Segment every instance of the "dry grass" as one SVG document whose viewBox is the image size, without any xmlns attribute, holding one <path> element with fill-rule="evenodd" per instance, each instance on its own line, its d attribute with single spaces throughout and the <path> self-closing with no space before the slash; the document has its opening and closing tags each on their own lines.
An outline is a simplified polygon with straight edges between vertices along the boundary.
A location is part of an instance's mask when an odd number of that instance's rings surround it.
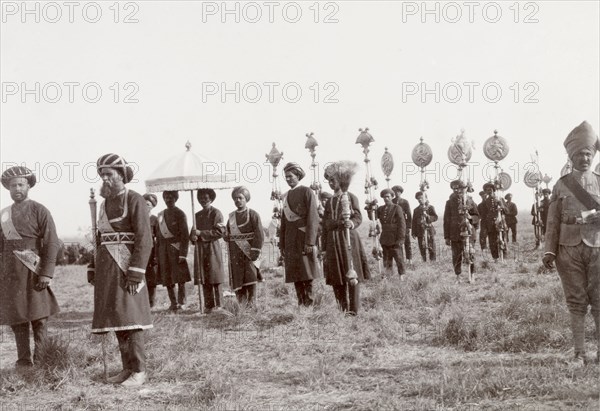
<svg viewBox="0 0 600 411">
<path fill-rule="evenodd" d="M 197 315 L 197 290 L 189 286 L 191 310 L 173 315 L 162 307 L 153 313 L 155 328 L 147 333 L 149 382 L 140 389 L 128 390 L 102 383 L 101 338 L 89 336 L 92 308 L 92 287 L 86 284 L 85 267 L 61 267 L 53 284 L 62 312 L 50 321 L 50 340 L 44 352 L 42 364 L 25 373 L 12 370 L 16 354 L 11 330 L 2 326 L 0 390 L 0 408 L 130 409 L 285 410 L 405 409 L 414 410 L 539 410 L 598 409 L 600 372 L 597 365 L 574 370 L 566 361 L 572 354 L 567 314 L 557 273 L 539 271 L 540 251 L 511 249 L 511 258 L 496 264 L 485 254 L 478 254 L 475 284 L 456 283 L 451 267 L 449 250 L 441 245 L 438 262 L 425 264 L 416 260 L 403 283 L 396 277 L 382 280 L 378 275 L 361 289 L 362 312 L 355 318 L 344 317 L 335 306 L 332 291 L 320 281 L 315 284 L 315 307 L 298 309 L 292 285 L 284 285 L 280 269 L 265 270 L 266 283 L 259 284 L 257 309 L 250 309 L 227 297 L 224 305 L 229 314 Z M 116 342 L 113 335 L 109 339 L 109 368 L 117 372 L 121 364 Z M 594 347 L 592 322 L 589 317 L 586 328 L 589 350 Z M 159 288 L 158 305 L 167 304 L 166 290 Z"/>
</svg>

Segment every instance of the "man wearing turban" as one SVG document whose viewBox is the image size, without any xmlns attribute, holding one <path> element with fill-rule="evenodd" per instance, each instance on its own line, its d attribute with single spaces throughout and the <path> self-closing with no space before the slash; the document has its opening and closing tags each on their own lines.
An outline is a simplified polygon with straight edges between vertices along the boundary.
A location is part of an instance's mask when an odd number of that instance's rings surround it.
<svg viewBox="0 0 600 411">
<path fill-rule="evenodd" d="M 417 238 L 419 248 L 423 261 L 427 261 L 427 254 L 428 252 L 430 261 L 436 261 L 435 230 L 432 223 L 438 221 L 438 216 L 433 205 L 429 205 L 426 194 L 420 191 L 415 194 L 415 199 L 419 202 L 419 206 L 413 210 L 412 229 L 413 238 Z M 427 243 L 427 247 L 425 247 L 425 243 Z"/>
<path fill-rule="evenodd" d="M 148 208 L 143 196 L 126 187 L 133 177 L 133 170 L 122 157 L 115 154 L 106 154 L 97 161 L 97 170 L 102 180 L 101 195 L 105 199 L 100 205 L 98 216 L 97 248 L 95 260 L 88 269 L 88 280 L 94 287 L 94 311 L 92 325 L 92 333 L 102 334 L 114 330 L 118 341 L 123 369 L 116 375 L 107 380 L 111 383 L 118 383 L 130 388 L 141 385 L 146 381 L 146 361 L 144 335 L 143 331 L 153 327 L 150 312 L 148 292 L 145 283 L 145 275 L 153 244 Z"/>
<path fill-rule="evenodd" d="M 590 304 L 596 328 L 597 352 L 596 363 L 600 354 L 600 175 L 592 170 L 592 163 L 600 145 L 600 140 L 590 125 L 584 121 L 569 134 L 564 142 L 564 146 L 573 165 L 573 170 L 558 180 L 554 187 L 550 201 L 545 238 L 545 251 L 543 262 L 547 268 L 551 268 L 555 262 L 561 281 L 570 316 L 574 350 L 574 365 L 584 365 L 588 360 L 585 353 L 584 318 Z"/>
<path fill-rule="evenodd" d="M 402 198 L 402 194 L 404 190 L 402 186 L 398 185 L 392 186 L 392 190 L 395 194 L 394 203 L 398 205 L 402 208 L 405 218 L 406 229 L 404 243 L 404 251 L 405 257 L 409 265 L 411 265 L 412 257 L 411 235 L 412 219 L 412 211 L 408 200 Z"/>
<path fill-rule="evenodd" d="M 472 247 L 475 241 L 473 229 L 473 220 L 474 216 L 480 216 L 475 202 L 466 193 L 467 184 L 460 180 L 454 180 L 449 184 L 453 191 L 445 205 L 445 209 L 443 217 L 443 227 L 444 237 L 446 245 L 451 246 L 453 267 L 457 282 L 460 282 L 460 277 L 462 270 L 463 258 L 465 243 L 468 237 Z M 475 273 L 474 254 L 472 251 L 469 256 L 471 273 Z"/>
<path fill-rule="evenodd" d="M 227 227 L 230 262 L 230 286 L 235 293 L 239 303 L 254 306 L 256 286 L 257 282 L 262 278 L 260 274 L 260 259 L 264 238 L 263 228 L 259 214 L 246 206 L 251 197 L 249 190 L 243 186 L 233 188 L 232 198 L 237 209 L 230 213 L 228 218 Z"/>
<path fill-rule="evenodd" d="M 396 262 L 398 273 L 402 281 L 405 273 L 403 246 L 406 235 L 406 224 L 405 215 L 401 207 L 393 202 L 395 195 L 391 189 L 385 189 L 381 191 L 380 196 L 384 201 L 384 205 L 377 208 L 377 218 L 381 223 L 381 234 L 379 238 L 383 253 L 383 265 L 387 276 L 392 275 L 393 265 L 394 261 Z"/>
<path fill-rule="evenodd" d="M 150 212 L 157 204 L 157 197 L 155 194 L 147 193 L 143 195 L 149 214 L 153 243 L 153 246 L 146 270 L 146 279 L 148 290 L 150 308 L 154 307 L 155 301 L 156 287 L 160 282 L 158 276 L 157 238 L 158 226 L 158 218 Z"/>
<path fill-rule="evenodd" d="M 158 214 L 158 230 L 157 234 L 158 254 L 158 259 L 160 272 L 161 284 L 166 287 L 170 301 L 170 311 L 176 311 L 185 308 L 186 300 L 186 294 L 185 283 L 191 281 L 191 276 L 187 261 L 187 257 L 189 246 L 189 230 L 185 213 L 175 205 L 179 197 L 178 191 L 164 191 L 163 198 L 167 208 Z M 175 289 L 176 284 L 178 289 L 176 296 Z"/>
<path fill-rule="evenodd" d="M 550 198 L 551 190 L 547 188 L 541 189 L 542 197 L 538 204 L 534 203 L 531 208 L 532 222 L 532 226 L 537 224 L 540 226 L 540 230 L 541 238 L 536 238 L 536 249 L 539 248 L 541 241 L 543 241 L 545 234 L 548 214 L 550 202 Z M 536 206 L 539 214 L 539 222 L 536 210 Z"/>
<path fill-rule="evenodd" d="M 205 314 L 221 306 L 222 284 L 225 280 L 221 246 L 219 241 L 225 233 L 225 226 L 222 212 L 212 205 L 217 196 L 213 189 L 200 189 L 197 193 L 197 197 L 202 209 L 195 214 L 196 229 L 191 231 L 190 238 L 195 245 L 194 264 L 194 284 L 202 284 Z"/>
<path fill-rule="evenodd" d="M 305 175 L 304 170 L 296 163 L 289 163 L 284 166 L 284 177 L 291 190 L 284 194 L 279 246 L 285 262 L 285 283 L 294 283 L 299 306 L 309 306 L 313 304 L 313 296 L 312 281 L 319 276 L 316 247 L 319 224 L 318 202 L 313 190 L 298 183 Z"/>
<path fill-rule="evenodd" d="M 35 347 L 33 361 L 39 361 L 40 348 L 46 340 L 47 332 L 47 318 L 59 311 L 57 301 L 49 285 L 54 272 L 59 243 L 54 223 L 50 212 L 41 204 L 28 198 L 28 192 L 36 183 L 35 175 L 26 167 L 16 166 L 8 169 L 1 176 L 2 185 L 9 190 L 14 203 L 0 211 L 0 325 L 10 325 L 14 333 L 17 350 L 17 367 L 33 365 L 30 348 L 30 323 L 33 330 Z"/>
</svg>

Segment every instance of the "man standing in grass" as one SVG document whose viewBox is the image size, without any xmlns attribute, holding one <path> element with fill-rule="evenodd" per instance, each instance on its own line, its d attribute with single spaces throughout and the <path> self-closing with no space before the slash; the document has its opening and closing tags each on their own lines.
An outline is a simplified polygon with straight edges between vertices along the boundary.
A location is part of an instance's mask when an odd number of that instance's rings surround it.
<svg viewBox="0 0 600 411">
<path fill-rule="evenodd" d="M 88 280 L 94 287 L 94 311 L 92 325 L 92 333 L 103 334 L 114 330 L 118 341 L 123 368 L 120 373 L 108 379 L 109 383 L 119 383 L 127 387 L 135 387 L 143 384 L 146 379 L 146 361 L 144 335 L 143 330 L 152 328 L 148 292 L 144 281 L 147 266 L 153 245 L 150 222 L 147 205 L 143 197 L 125 186 L 133 177 L 133 171 L 123 158 L 115 154 L 105 154 L 97 160 L 97 170 L 102 180 L 101 195 L 105 199 L 100 206 L 98 218 L 98 243 L 95 261 L 88 269 Z"/>
<path fill-rule="evenodd" d="M 381 191 L 380 196 L 384 201 L 384 205 L 377 208 L 377 217 L 381 223 L 382 231 L 381 229 L 380 241 L 383 252 L 383 262 L 385 274 L 389 276 L 392 274 L 394 260 L 396 263 L 401 282 L 404 278 L 405 270 L 403 248 L 407 226 L 403 210 L 399 205 L 393 203 L 394 193 L 391 189 L 385 189 Z"/>
<path fill-rule="evenodd" d="M 285 180 L 291 189 L 285 194 L 281 224 L 281 233 L 279 246 L 285 262 L 285 281 L 294 283 L 299 306 L 311 306 L 313 302 L 313 280 L 319 277 L 319 270 L 316 257 L 316 249 L 319 220 L 317 199 L 312 189 L 298 183 L 306 174 L 299 164 L 291 162 L 284 166 Z"/>
<path fill-rule="evenodd" d="M 508 240 L 508 233 L 511 232 L 512 234 L 512 242 L 515 243 L 517 242 L 517 218 L 518 210 L 516 204 L 512 202 L 512 194 L 508 192 L 505 196 L 506 203 L 505 203 L 507 211 L 506 212 L 505 219 L 507 227 L 507 242 Z"/>
<path fill-rule="evenodd" d="M 543 259 L 544 266 L 551 269 L 555 261 L 562 285 L 570 315 L 574 349 L 574 361 L 576 365 L 584 365 L 588 360 L 585 353 L 584 320 L 589 304 L 595 322 L 598 351 L 596 361 L 600 358 L 600 175 L 592 170 L 592 162 L 600 146 L 600 140 L 590 125 L 586 121 L 572 130 L 564 142 L 564 146 L 573 164 L 573 171 L 559 179 L 554 187 L 550 201 L 545 239 L 545 253 Z"/>
<path fill-rule="evenodd" d="M 401 196 L 404 190 L 402 186 L 396 185 L 391 188 L 395 195 L 394 199 L 394 203 L 398 205 L 402 208 L 405 218 L 405 227 L 406 225 L 404 244 L 404 255 L 409 266 L 412 264 L 412 253 L 411 238 L 412 216 L 412 211 L 410 206 L 408 200 L 402 198 Z"/>
<path fill-rule="evenodd" d="M 54 223 L 50 212 L 41 204 L 28 198 L 28 192 L 36 183 L 36 177 L 27 167 L 16 166 L 8 169 L 1 175 L 1 183 L 8 190 L 14 203 L 0 211 L 0 325 L 10 325 L 14 333 L 17 347 L 17 367 L 25 367 L 33 365 L 30 348 L 30 323 L 33 330 L 35 348 L 33 360 L 39 360 L 40 348 L 47 336 L 47 318 L 59 311 L 56 299 L 49 286 L 54 272 L 59 243 Z"/>
</svg>

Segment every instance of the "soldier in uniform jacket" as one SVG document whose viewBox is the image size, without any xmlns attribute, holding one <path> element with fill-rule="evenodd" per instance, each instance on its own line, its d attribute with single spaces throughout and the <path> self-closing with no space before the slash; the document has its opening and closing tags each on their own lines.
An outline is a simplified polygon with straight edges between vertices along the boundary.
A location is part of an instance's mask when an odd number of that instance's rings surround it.
<svg viewBox="0 0 600 411">
<path fill-rule="evenodd" d="M 405 273 L 403 246 L 406 235 L 406 222 L 402 208 L 398 205 L 393 203 L 394 193 L 391 189 L 385 189 L 381 191 L 380 195 L 385 204 L 377 209 L 377 217 L 381 223 L 382 230 L 380 237 L 380 241 L 383 253 L 383 264 L 387 274 L 391 276 L 394 260 L 396 263 L 398 272 L 402 281 Z"/>
<path fill-rule="evenodd" d="M 517 242 L 517 218 L 518 210 L 516 204 L 512 202 L 512 194 L 508 193 L 504 197 L 506 201 L 505 205 L 507 210 L 506 212 L 505 219 L 507 227 L 507 233 L 506 231 L 507 239 L 509 232 L 512 233 L 512 241 L 513 243 Z"/>
<path fill-rule="evenodd" d="M 394 203 L 398 205 L 402 208 L 405 218 L 406 231 L 405 236 L 404 245 L 404 249 L 405 257 L 409 264 L 411 263 L 412 259 L 411 235 L 410 231 L 412 226 L 412 218 L 411 209 L 409 203 L 406 199 L 401 198 L 403 191 L 403 187 L 399 185 L 392 186 L 392 190 L 395 194 Z"/>
<path fill-rule="evenodd" d="M 592 170 L 591 166 L 594 158 L 600 147 L 600 140 L 590 125 L 584 121 L 567 136 L 564 145 L 573 164 L 573 171 L 558 180 L 554 187 L 550 201 L 545 239 L 545 251 L 543 262 L 547 268 L 551 268 L 555 262 L 562 284 L 567 306 L 570 313 L 574 350 L 574 361 L 576 365 L 584 365 L 588 360 L 585 352 L 584 319 L 590 305 L 596 328 L 596 341 L 598 349 L 595 360 L 597 364 L 600 356 L 600 175 Z"/>
<path fill-rule="evenodd" d="M 413 238 L 417 238 L 419 248 L 423 261 L 426 261 L 426 253 L 429 252 L 429 257 L 430 261 L 436 261 L 435 230 L 432 223 L 438 221 L 438 216 L 433 206 L 429 204 L 423 192 L 420 191 L 415 194 L 415 197 L 419 203 L 418 207 L 414 209 L 412 219 L 412 234 Z M 425 246 L 425 236 L 427 240 L 427 250 Z"/>
<path fill-rule="evenodd" d="M 502 230 L 506 228 L 502 226 L 501 214 L 506 214 L 508 210 L 504 201 L 501 197 L 497 197 L 496 192 L 496 187 L 494 183 L 489 182 L 484 184 L 483 189 L 486 193 L 486 197 L 483 208 L 484 212 L 484 219 L 482 219 L 482 225 L 485 225 L 489 243 L 490 251 L 493 259 L 496 260 L 500 257 L 500 252 L 505 250 L 500 250 L 500 242 L 499 235 L 502 234 L 503 241 L 506 242 L 506 232 Z"/>
<path fill-rule="evenodd" d="M 453 180 L 449 186 L 454 190 L 445 206 L 443 221 L 445 244 L 451 246 L 454 272 L 459 280 L 462 271 L 463 249 L 467 234 L 471 235 L 470 241 L 473 245 L 475 241 L 473 237 L 472 226 L 472 222 L 473 216 L 478 216 L 478 210 L 476 205 L 470 197 L 466 196 L 466 186 L 464 182 L 460 180 Z M 474 256 L 471 255 L 472 262 L 471 267 L 471 272 L 475 272 Z"/>
</svg>

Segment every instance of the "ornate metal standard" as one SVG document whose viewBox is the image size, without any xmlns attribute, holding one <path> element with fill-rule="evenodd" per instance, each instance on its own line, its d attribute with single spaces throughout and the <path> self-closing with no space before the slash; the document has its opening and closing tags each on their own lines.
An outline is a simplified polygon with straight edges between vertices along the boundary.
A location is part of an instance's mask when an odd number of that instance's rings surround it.
<svg viewBox="0 0 600 411">
<path fill-rule="evenodd" d="M 385 147 L 385 151 L 383 155 L 382 156 L 381 163 L 381 167 L 384 174 L 386 178 L 385 179 L 387 184 L 387 188 L 390 188 L 390 176 L 392 172 L 394 167 L 394 163 L 392 155 L 389 152 L 387 147 Z"/>
<path fill-rule="evenodd" d="M 414 163 L 420 168 L 421 176 L 419 187 L 420 190 L 423 194 L 425 202 L 422 207 L 421 219 L 420 223 L 423 233 L 423 239 L 425 250 L 427 250 L 424 255 L 425 260 L 427 260 L 427 255 L 431 246 L 429 243 L 429 233 L 432 227 L 427 218 L 428 201 L 426 193 L 429 187 L 429 184 L 426 179 L 425 174 L 426 167 L 431 163 L 433 156 L 431 148 L 428 144 L 424 143 L 423 137 L 420 137 L 420 141 L 413 149 L 411 156 Z"/>
<path fill-rule="evenodd" d="M 419 187 L 421 191 L 425 193 L 429 187 L 429 183 L 427 181 L 425 176 L 426 168 L 431 162 L 433 157 L 432 149 L 428 144 L 424 143 L 423 137 L 420 137 L 420 142 L 413 149 L 411 156 L 414 163 L 419 167 L 420 167 L 421 175 L 420 183 Z"/>
<path fill-rule="evenodd" d="M 267 161 L 271 164 L 273 171 L 272 175 L 273 179 L 272 184 L 271 199 L 273 202 L 273 209 L 272 222 L 275 226 L 275 241 L 274 245 L 277 250 L 280 237 L 281 218 L 282 208 L 282 195 L 278 178 L 279 176 L 277 168 L 283 156 L 283 153 L 276 149 L 276 143 L 272 143 L 272 147 L 270 152 L 266 156 Z M 278 266 L 283 266 L 283 256 L 279 256 Z"/>
<path fill-rule="evenodd" d="M 322 187 L 319 181 L 318 170 L 318 165 L 315 160 L 316 156 L 316 147 L 318 146 L 318 142 L 314 137 L 314 133 L 312 132 L 306 134 L 307 140 L 305 144 L 305 148 L 309 150 L 311 158 L 311 163 L 310 167 L 312 171 L 312 181 L 310 187 L 315 193 L 319 202 Z"/>
<path fill-rule="evenodd" d="M 462 250 L 463 256 L 462 261 L 467 271 L 469 284 L 474 280 L 474 274 L 472 271 L 472 265 L 474 262 L 474 254 L 471 239 L 473 235 L 473 227 L 469 215 L 467 203 L 467 193 L 465 192 L 460 199 L 458 214 L 462 217 L 460 228 L 460 232 L 462 244 Z M 465 130 L 461 128 L 461 133 L 453 139 L 448 151 L 448 157 L 451 162 L 458 166 L 458 178 L 463 181 L 463 171 L 472 155 L 473 143 L 468 141 L 465 135 Z M 472 186 L 467 176 L 466 182 L 467 186 Z"/>
<path fill-rule="evenodd" d="M 366 168 L 365 183 L 364 187 L 367 197 L 365 209 L 370 220 L 369 237 L 371 237 L 373 242 L 372 253 L 373 257 L 377 260 L 378 264 L 379 274 L 382 275 L 382 269 L 381 265 L 382 253 L 381 247 L 379 241 L 379 237 L 381 230 L 379 225 L 377 222 L 377 199 L 375 198 L 372 191 L 377 189 L 378 183 L 372 174 L 370 162 L 368 155 L 370 151 L 369 148 L 370 144 L 375 141 L 371 134 L 368 132 L 368 128 L 363 129 L 358 129 L 360 133 L 356 140 L 356 144 L 360 144 L 363 148 L 363 152 L 365 156 L 364 160 Z"/>
<path fill-rule="evenodd" d="M 501 168 L 498 163 L 507 156 L 509 152 L 509 147 L 506 139 L 498 135 L 498 131 L 494 129 L 494 135 L 488 138 L 484 143 L 483 150 L 486 157 L 494 162 L 495 175 L 492 181 L 498 190 L 504 190 L 510 187 L 510 177 L 508 174 L 501 172 Z M 506 223 L 503 208 L 497 204 L 503 201 L 499 198 L 492 198 L 492 209 L 496 209 L 495 223 L 498 233 L 498 239 L 499 255 L 502 262 L 507 249 L 507 241 L 508 227 Z"/>
<path fill-rule="evenodd" d="M 527 187 L 532 188 L 534 193 L 533 216 L 534 234 L 536 242 L 536 247 L 537 249 L 542 241 L 543 241 L 542 230 L 543 223 L 541 218 L 540 207 L 540 199 L 542 196 L 540 188 L 540 184 L 543 179 L 538 165 L 538 153 L 536 150 L 535 156 L 532 156 L 532 162 L 534 165 L 534 169 L 526 171 L 524 178 L 524 182 Z"/>
<path fill-rule="evenodd" d="M 316 157 L 316 147 L 318 146 L 318 142 L 314 137 L 314 133 L 312 132 L 306 134 L 307 140 L 305 144 L 305 148 L 309 150 L 311 158 L 311 163 L 310 167 L 312 171 L 312 181 L 310 187 L 315 194 L 317 201 L 319 212 L 323 211 L 321 204 L 321 191 L 322 187 L 319 180 L 318 165 L 315 159 Z M 317 238 L 317 246 L 319 251 L 318 256 L 321 272 L 323 272 L 322 249 L 321 237 L 319 235 Z"/>
</svg>

